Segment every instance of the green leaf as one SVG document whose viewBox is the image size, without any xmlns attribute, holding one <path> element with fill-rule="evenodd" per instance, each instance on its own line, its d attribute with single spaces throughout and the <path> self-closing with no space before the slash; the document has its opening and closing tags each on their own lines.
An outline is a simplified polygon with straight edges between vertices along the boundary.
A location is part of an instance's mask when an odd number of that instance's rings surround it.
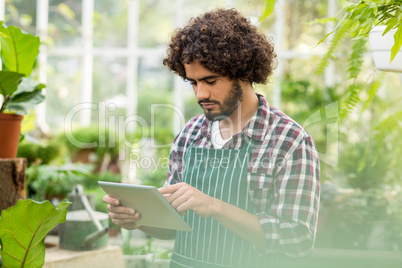
<svg viewBox="0 0 402 268">
<path fill-rule="evenodd" d="M 359 33 L 359 35 L 363 36 L 367 36 L 372 28 L 374 24 L 375 20 L 375 18 L 369 18 L 371 19 L 367 19 L 367 21 L 361 25 L 361 29 Z"/>
<path fill-rule="evenodd" d="M 402 121 L 402 111 L 397 111 L 388 117 L 382 120 L 381 121 L 375 128 L 375 139 L 377 142 L 377 148 L 381 148 L 384 144 L 385 140 L 386 137 L 392 134 L 392 132 L 393 132 L 399 128 Z"/>
<path fill-rule="evenodd" d="M 340 117 L 342 119 L 346 118 L 351 112 L 353 110 L 354 110 L 360 101 L 360 96 L 359 96 L 363 88 L 355 83 L 353 83 L 348 87 L 346 95 L 342 100 L 341 102 Z"/>
<path fill-rule="evenodd" d="M 5 103 L 4 108 L 8 110 L 20 115 L 26 115 L 27 111 L 31 109 L 36 105 L 44 101 L 45 97 L 42 93 L 42 89 L 45 88 L 45 84 L 38 84 L 35 86 L 27 87 L 26 84 L 23 86 L 21 85 L 25 83 L 19 83 L 18 90 L 14 92 L 10 99 Z"/>
<path fill-rule="evenodd" d="M 38 89 L 42 89 L 46 87 L 47 86 L 41 83 L 38 84 L 38 82 L 36 80 L 31 77 L 28 78 L 23 78 L 20 83 L 17 90 L 14 94 L 19 94 L 25 92 L 30 92 L 34 91 Z"/>
<path fill-rule="evenodd" d="M 21 133 L 20 134 L 19 142 L 21 143 L 25 138 L 25 135 Z M 1 267 L 1 266 L 0 265 L 0 267 Z"/>
<path fill-rule="evenodd" d="M 2 70 L 4 71 L 0 71 L 0 93 L 4 96 L 10 95 L 16 91 L 18 87 L 18 85 L 21 79 L 24 75 L 20 73 L 12 72 Z"/>
<path fill-rule="evenodd" d="M 29 92 L 23 92 L 15 95 L 10 99 L 10 103 L 27 103 L 28 105 L 32 105 L 41 103 L 44 99 L 44 95 L 42 95 L 42 89 L 36 89 L 36 90 Z"/>
<path fill-rule="evenodd" d="M 325 24 L 330 22 L 333 23 L 331 22 L 336 22 L 336 19 L 333 17 L 328 17 L 330 18 L 325 18 L 315 19 L 309 22 L 308 21 L 308 25 L 311 25 L 315 23 L 321 24 Z"/>
<path fill-rule="evenodd" d="M 356 79 L 360 73 L 362 67 L 364 54 L 366 51 L 366 47 L 367 39 L 359 39 L 354 42 L 352 49 L 352 52 L 350 56 L 348 61 L 349 65 L 348 71 L 349 75 L 348 79 Z"/>
<path fill-rule="evenodd" d="M 316 46 L 317 46 L 327 39 L 327 37 L 334 33 L 335 31 L 335 30 L 325 35 L 325 37 L 320 40 L 317 44 Z"/>
<path fill-rule="evenodd" d="M 34 89 L 34 91 L 21 91 L 21 93 L 15 94 L 14 94 L 6 104 L 5 109 L 15 112 L 15 113 L 20 115 L 24 115 L 28 112 L 27 111 L 31 109 L 36 105 L 44 101 L 45 97 L 42 93 L 42 88 L 45 86 L 42 84 L 38 84 Z"/>
<path fill-rule="evenodd" d="M 25 34 L 18 28 L 14 26 L 5 27 L 1 24 L 0 29 L 1 55 L 3 59 L 3 62 L 7 69 L 7 70 L 23 74 L 28 77 L 31 74 L 35 60 L 39 52 L 39 48 L 40 42 L 39 37 L 36 37 L 30 34 Z"/>
<path fill-rule="evenodd" d="M 364 104 L 363 103 L 362 112 L 366 110 L 369 104 L 372 102 L 381 86 L 383 83 L 384 78 L 385 74 L 382 72 L 380 72 L 376 77 L 370 88 L 368 92 L 368 97 Z"/>
<path fill-rule="evenodd" d="M 324 72 L 326 67 L 328 66 L 330 59 L 330 58 L 334 57 L 335 52 L 340 45 L 348 35 L 348 31 L 350 27 L 350 23 L 349 21 L 345 21 L 345 23 L 340 25 L 340 26 L 335 32 L 328 49 L 324 56 L 322 57 L 320 62 L 317 67 L 315 74 L 320 74 Z"/>
<path fill-rule="evenodd" d="M 399 51 L 402 45 L 402 21 L 398 24 L 397 30 L 394 35 L 394 44 L 392 48 L 391 49 L 391 57 L 390 62 L 392 62 L 396 55 Z"/>
<path fill-rule="evenodd" d="M 2 211 L 0 222 L 0 235 L 3 246 L 1 253 L 4 267 L 41 267 L 44 265 L 45 250 L 44 240 L 47 233 L 55 227 L 59 223 L 66 221 L 67 208 L 70 202 L 62 202 L 55 208 L 49 201 L 39 202 L 28 199 L 29 200 L 19 200 L 16 205 L 7 209 Z"/>
<path fill-rule="evenodd" d="M 394 26 L 398 23 L 398 20 L 392 17 L 392 18 L 389 19 L 386 24 L 387 26 L 382 35 L 383 36 L 391 30 L 392 30 Z"/>
<path fill-rule="evenodd" d="M 265 0 L 266 2 L 265 10 L 264 11 L 262 15 L 260 16 L 259 21 L 261 21 L 266 18 L 270 15 L 271 15 L 274 10 L 275 5 L 275 1 L 277 0 Z"/>
<path fill-rule="evenodd" d="M 18 115 L 23 115 L 27 114 L 28 110 L 24 105 L 20 104 L 11 104 L 7 103 L 5 108 L 4 112 L 9 113 L 14 113 Z"/>
<path fill-rule="evenodd" d="M 317 46 L 321 43 L 327 39 L 327 37 L 334 33 L 335 34 L 339 32 L 340 30 L 340 28 L 345 28 L 344 25 L 347 24 L 349 28 L 350 24 L 350 21 L 347 20 L 348 16 L 348 15 L 346 12 L 341 19 L 339 21 L 335 27 L 333 31 L 325 35 L 325 37 L 318 42 L 316 46 Z M 341 10 L 342 12 L 344 11 L 342 10 Z"/>
<path fill-rule="evenodd" d="M 62 3 L 58 5 L 58 9 L 61 14 L 66 18 L 69 20 L 73 20 L 75 18 L 75 14 L 74 11 L 66 4 Z"/>
</svg>

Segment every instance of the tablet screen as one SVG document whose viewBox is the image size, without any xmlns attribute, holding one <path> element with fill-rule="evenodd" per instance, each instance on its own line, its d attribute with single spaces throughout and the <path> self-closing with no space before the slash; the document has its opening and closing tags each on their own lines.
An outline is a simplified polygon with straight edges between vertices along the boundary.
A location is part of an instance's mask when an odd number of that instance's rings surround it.
<svg viewBox="0 0 402 268">
<path fill-rule="evenodd" d="M 191 227 L 184 221 L 182 217 L 170 204 L 154 186 L 138 185 L 98 181 L 99 184 L 107 194 L 119 200 L 122 206 L 131 208 L 135 210 L 141 215 L 141 219 L 136 223 L 141 225 L 161 228 L 186 231 L 191 231 Z"/>
</svg>

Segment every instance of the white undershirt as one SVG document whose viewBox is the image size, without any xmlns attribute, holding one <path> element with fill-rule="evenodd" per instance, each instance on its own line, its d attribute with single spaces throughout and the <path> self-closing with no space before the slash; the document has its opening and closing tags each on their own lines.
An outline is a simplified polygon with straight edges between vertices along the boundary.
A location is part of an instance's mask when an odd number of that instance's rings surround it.
<svg viewBox="0 0 402 268">
<path fill-rule="evenodd" d="M 224 139 L 222 138 L 219 126 L 219 121 L 213 121 L 212 125 L 211 136 L 211 141 L 215 148 L 220 149 L 229 141 L 232 139 L 232 136 L 226 139 Z"/>
</svg>

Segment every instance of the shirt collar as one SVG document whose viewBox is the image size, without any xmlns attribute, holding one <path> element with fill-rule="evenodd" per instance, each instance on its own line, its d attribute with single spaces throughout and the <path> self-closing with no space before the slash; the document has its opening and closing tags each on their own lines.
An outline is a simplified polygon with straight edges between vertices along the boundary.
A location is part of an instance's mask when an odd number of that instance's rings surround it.
<svg viewBox="0 0 402 268">
<path fill-rule="evenodd" d="M 259 106 L 256 112 L 250 120 L 243 129 L 242 132 L 248 136 L 252 139 L 259 141 L 263 141 L 267 132 L 269 127 L 270 111 L 269 104 L 265 98 L 260 94 L 256 93 L 258 94 L 256 94 L 259 100 Z"/>
<path fill-rule="evenodd" d="M 259 106 L 256 112 L 250 120 L 246 125 L 240 133 L 248 136 L 252 139 L 259 141 L 263 141 L 267 132 L 269 127 L 270 111 L 270 107 L 268 102 L 263 95 L 256 93 L 259 100 Z M 210 137 L 212 126 L 212 122 L 205 117 L 205 115 L 202 115 L 204 119 L 198 132 L 195 136 L 195 141 L 202 137 Z"/>
</svg>

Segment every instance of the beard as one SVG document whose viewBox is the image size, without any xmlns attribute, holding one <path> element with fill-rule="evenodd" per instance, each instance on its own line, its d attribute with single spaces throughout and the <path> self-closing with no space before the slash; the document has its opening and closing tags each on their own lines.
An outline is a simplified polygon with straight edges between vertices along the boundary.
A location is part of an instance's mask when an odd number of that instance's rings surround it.
<svg viewBox="0 0 402 268">
<path fill-rule="evenodd" d="M 230 90 L 228 95 L 224 100 L 222 104 L 218 101 L 210 100 L 209 99 L 201 100 L 198 103 L 201 105 L 202 102 L 214 103 L 220 106 L 220 111 L 216 112 L 213 112 L 208 110 L 204 110 L 204 113 L 207 119 L 211 121 L 221 120 L 228 117 L 229 116 L 234 112 L 241 102 L 243 98 L 243 90 L 240 84 L 237 80 L 233 82 L 233 84 L 231 90 Z"/>
</svg>

